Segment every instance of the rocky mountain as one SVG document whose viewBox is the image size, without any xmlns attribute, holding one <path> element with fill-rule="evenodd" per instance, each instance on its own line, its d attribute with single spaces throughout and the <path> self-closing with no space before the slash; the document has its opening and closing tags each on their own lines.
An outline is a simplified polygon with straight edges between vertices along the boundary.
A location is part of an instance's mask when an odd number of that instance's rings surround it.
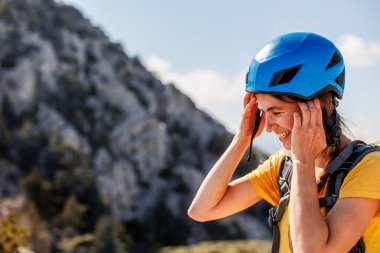
<svg viewBox="0 0 380 253">
<path fill-rule="evenodd" d="M 230 218 L 208 223 L 196 223 L 187 217 L 186 211 L 204 176 L 228 145 L 232 138 L 225 128 L 205 113 L 197 109 L 193 102 L 172 85 L 165 85 L 144 67 L 137 57 L 129 57 L 120 45 L 109 40 L 102 30 L 94 26 L 74 8 L 52 0 L 0 0 L 0 199 L 25 194 L 28 200 L 26 211 L 30 217 L 38 217 L 44 229 L 32 231 L 33 247 L 42 252 L 55 252 L 62 248 L 60 242 L 87 233 L 95 233 L 100 230 L 101 217 L 109 215 L 119 229 L 116 237 L 132 252 L 152 252 L 164 245 L 188 244 L 205 240 L 244 238 L 268 238 L 269 231 L 259 218 L 265 208 L 261 206 Z M 246 173 L 265 156 L 255 150 L 253 164 L 241 162 L 237 173 Z M 43 231 L 50 239 L 41 244 L 38 233 Z"/>
</svg>

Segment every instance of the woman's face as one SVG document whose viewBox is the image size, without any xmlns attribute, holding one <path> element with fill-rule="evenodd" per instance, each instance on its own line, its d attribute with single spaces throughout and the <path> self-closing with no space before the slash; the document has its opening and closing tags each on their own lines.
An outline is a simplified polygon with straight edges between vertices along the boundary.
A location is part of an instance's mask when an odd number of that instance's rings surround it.
<svg viewBox="0 0 380 253">
<path fill-rule="evenodd" d="M 283 101 L 276 98 L 271 95 L 267 94 L 256 94 L 259 109 L 265 113 L 266 117 L 266 130 L 269 134 L 272 130 L 283 144 L 284 148 L 291 150 L 291 137 L 293 125 L 293 112 L 301 112 L 299 107 L 297 103 L 292 103 Z"/>
</svg>

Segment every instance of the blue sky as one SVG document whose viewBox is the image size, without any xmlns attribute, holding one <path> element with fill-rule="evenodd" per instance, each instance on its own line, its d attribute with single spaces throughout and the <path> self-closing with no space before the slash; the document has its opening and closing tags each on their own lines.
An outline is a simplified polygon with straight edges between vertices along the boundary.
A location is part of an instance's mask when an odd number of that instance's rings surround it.
<svg viewBox="0 0 380 253">
<path fill-rule="evenodd" d="M 112 41 L 121 43 L 128 55 L 137 55 L 149 69 L 165 82 L 174 82 L 181 90 L 192 98 L 200 109 L 204 110 L 221 122 L 232 132 L 236 132 L 241 115 L 245 73 L 253 56 L 267 41 L 281 34 L 298 31 L 308 31 L 321 34 L 334 42 L 341 50 L 347 66 L 346 88 L 344 98 L 339 109 L 346 120 L 355 137 L 369 142 L 380 139 L 379 95 L 380 91 L 379 73 L 380 69 L 380 14 L 380 1 L 370 0 L 303 1 L 299 0 L 277 1 L 220 0 L 186 1 L 162 0 L 155 1 L 141 0 L 137 1 L 123 0 L 65 0 L 61 2 L 73 5 L 83 12 L 92 23 L 101 27 Z M 275 135 L 266 134 L 256 140 L 258 146 L 268 152 L 274 152 L 282 146 Z"/>
</svg>

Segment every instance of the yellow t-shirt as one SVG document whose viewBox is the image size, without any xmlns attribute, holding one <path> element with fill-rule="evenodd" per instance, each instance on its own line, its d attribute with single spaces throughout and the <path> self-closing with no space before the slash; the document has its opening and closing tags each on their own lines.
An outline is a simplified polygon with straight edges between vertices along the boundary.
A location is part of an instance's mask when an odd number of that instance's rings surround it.
<svg viewBox="0 0 380 253">
<path fill-rule="evenodd" d="M 380 199 L 380 152 L 375 151 L 365 156 L 349 173 L 346 177 L 340 190 L 339 198 L 358 197 Z M 277 183 L 281 163 L 286 153 L 284 149 L 273 155 L 256 169 L 247 175 L 251 183 L 259 195 L 268 202 L 273 205 L 278 205 L 279 201 L 279 189 Z M 375 215 L 366 229 L 363 235 L 366 248 L 366 253 L 380 253 L 380 206 Z M 280 253 L 290 253 L 289 240 L 289 210 L 287 208 L 279 225 L 280 229 Z M 319 197 L 324 197 L 326 193 L 326 188 L 322 190 Z M 321 213 L 326 216 L 325 208 L 321 208 Z"/>
</svg>

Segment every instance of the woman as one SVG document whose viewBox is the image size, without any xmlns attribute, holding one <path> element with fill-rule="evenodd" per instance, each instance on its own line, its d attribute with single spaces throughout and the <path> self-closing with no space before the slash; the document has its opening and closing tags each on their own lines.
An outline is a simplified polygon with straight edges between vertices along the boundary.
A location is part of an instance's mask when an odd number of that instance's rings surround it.
<svg viewBox="0 0 380 253">
<path fill-rule="evenodd" d="M 278 205 L 280 201 L 278 180 L 283 162 L 287 155 L 291 157 L 292 167 L 289 196 L 279 226 L 280 235 L 279 246 L 271 252 L 354 252 L 371 253 L 380 252 L 380 163 L 380 152 L 376 151 L 368 154 L 358 162 L 345 178 L 339 192 L 339 198 L 328 214 L 324 207 L 320 208 L 318 198 L 325 196 L 329 174 L 326 169 L 352 141 L 341 131 L 342 123 L 336 110 L 337 100 L 342 98 L 344 87 L 344 65 L 342 55 L 332 42 L 321 36 L 310 33 L 293 33 L 281 36 L 271 41 L 256 55 L 251 64 L 247 75 L 246 94 L 244 100 L 244 109 L 240 128 L 234 137 L 230 145 L 205 178 L 188 211 L 190 217 L 199 221 L 207 221 L 222 218 L 252 206 L 262 198 L 274 205 Z M 253 138 L 257 138 L 262 132 L 265 126 L 267 132 L 274 132 L 285 147 L 247 175 L 231 182 L 233 173 Z M 364 241 L 364 246 L 354 246 L 359 242 Z M 254 122 L 259 123 L 254 130 Z"/>
</svg>

